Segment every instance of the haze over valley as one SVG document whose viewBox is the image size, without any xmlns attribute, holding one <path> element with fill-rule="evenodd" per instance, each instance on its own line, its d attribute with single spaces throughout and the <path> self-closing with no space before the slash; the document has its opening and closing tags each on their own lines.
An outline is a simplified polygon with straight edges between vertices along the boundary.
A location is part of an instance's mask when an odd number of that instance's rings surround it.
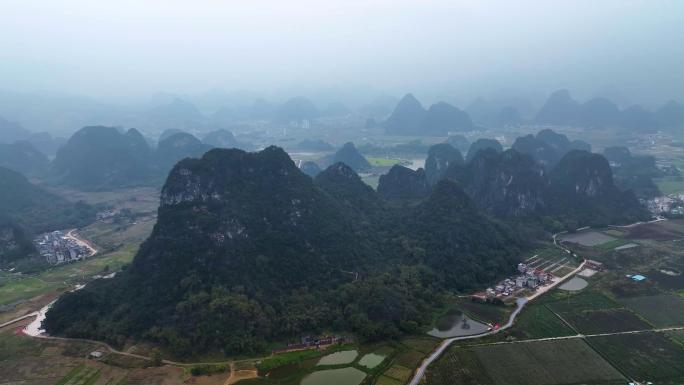
<svg viewBox="0 0 684 385">
<path fill-rule="evenodd" d="M 484 2 L 309 2 L 120 2 L 115 5 L 76 1 L 45 3 L 10 1 L 0 14 L 0 57 L 0 376 L 11 384 L 427 385 L 456 384 L 675 384 L 684 382 L 684 176 L 684 50 L 684 6 L 674 1 Z"/>
</svg>

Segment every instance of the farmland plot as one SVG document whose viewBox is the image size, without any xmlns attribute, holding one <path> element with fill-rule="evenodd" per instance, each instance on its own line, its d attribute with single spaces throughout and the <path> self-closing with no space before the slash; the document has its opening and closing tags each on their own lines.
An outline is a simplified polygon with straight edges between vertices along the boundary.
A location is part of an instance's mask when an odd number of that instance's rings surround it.
<svg viewBox="0 0 684 385">
<path fill-rule="evenodd" d="M 684 349 L 661 334 L 653 332 L 638 334 L 590 337 L 588 342 L 610 361 L 632 378 L 639 381 L 653 381 L 657 383 L 666 383 L 681 384 L 684 379 Z"/>
<path fill-rule="evenodd" d="M 684 326 L 684 298 L 675 295 L 667 294 L 660 294 L 662 295 L 646 296 L 621 299 L 625 304 L 657 327 L 680 326 Z"/>
<path fill-rule="evenodd" d="M 494 384 L 517 385 L 577 384 L 581 383 L 604 384 L 625 382 L 623 376 L 583 341 L 579 339 L 535 342 L 481 346 L 472 348 Z"/>
</svg>

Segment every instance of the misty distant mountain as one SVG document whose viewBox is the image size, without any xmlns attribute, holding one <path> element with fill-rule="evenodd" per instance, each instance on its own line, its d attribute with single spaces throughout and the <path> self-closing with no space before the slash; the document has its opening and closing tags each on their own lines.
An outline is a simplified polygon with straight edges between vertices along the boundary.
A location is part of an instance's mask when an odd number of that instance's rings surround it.
<svg viewBox="0 0 684 385">
<path fill-rule="evenodd" d="M 536 116 L 535 121 L 540 124 L 565 126 L 577 124 L 580 113 L 580 104 L 571 97 L 568 90 L 558 90 L 551 94 Z"/>
<path fill-rule="evenodd" d="M 487 149 L 491 149 L 500 154 L 503 150 L 503 146 L 496 139 L 480 138 L 471 144 L 468 150 L 467 155 L 465 160 L 468 164 L 476 156 L 479 151 Z"/>
<path fill-rule="evenodd" d="M 174 135 L 182 133 L 187 133 L 183 130 L 175 128 L 170 128 L 172 129 L 167 129 L 162 132 L 158 139 L 158 143 Z"/>
<path fill-rule="evenodd" d="M 146 127 L 153 127 L 157 129 L 167 129 L 171 128 L 184 129 L 194 128 L 206 122 L 206 117 L 191 103 L 176 97 L 174 100 L 169 103 L 157 106 L 145 112 L 141 115 L 142 123 Z"/>
<path fill-rule="evenodd" d="M 575 126 L 600 128 L 613 127 L 625 128 L 632 131 L 649 132 L 656 130 L 661 126 L 656 114 L 640 106 L 636 105 L 621 110 L 611 101 L 605 98 L 594 98 L 584 103 L 580 103 L 573 99 L 567 90 L 560 90 L 551 94 L 535 118 L 535 122 L 539 124 L 557 126 Z"/>
<path fill-rule="evenodd" d="M 501 111 L 497 114 L 495 123 L 497 128 L 498 127 L 518 126 L 523 123 L 523 119 L 517 109 L 510 106 L 508 106 L 501 109 Z"/>
<path fill-rule="evenodd" d="M 161 168 L 163 174 L 165 174 L 179 161 L 185 158 L 199 158 L 213 147 L 203 143 L 193 135 L 184 132 L 172 135 L 160 141 L 157 148 L 155 155 L 156 162 Z"/>
<path fill-rule="evenodd" d="M 684 128 L 684 104 L 682 104 L 672 100 L 670 100 L 663 106 L 658 109 L 655 113 L 658 124 L 664 128 L 669 129 Z"/>
<path fill-rule="evenodd" d="M 638 105 L 634 105 L 624 109 L 621 113 L 619 121 L 619 125 L 624 128 L 635 131 L 653 131 L 659 128 L 657 117 L 653 112 L 649 111 Z"/>
<path fill-rule="evenodd" d="M 426 111 L 418 100 L 411 94 L 407 94 L 401 100 L 385 123 L 386 133 L 394 135 L 414 135 L 437 136 L 446 136 L 449 132 L 464 131 L 468 131 L 475 128 L 467 113 L 445 102 L 441 102 L 434 104 Z"/>
<path fill-rule="evenodd" d="M 364 118 L 373 118 L 377 120 L 385 120 L 392 112 L 398 103 L 400 101 L 394 97 L 384 95 L 376 98 L 371 102 L 367 104 L 361 106 L 358 110 L 359 115 Z"/>
<path fill-rule="evenodd" d="M 264 99 L 260 98 L 255 100 L 248 110 L 247 114 L 250 119 L 259 120 L 269 120 L 273 119 L 276 113 L 277 109 L 276 105 Z"/>
<path fill-rule="evenodd" d="M 388 134 L 403 135 L 421 135 L 424 130 L 425 121 L 427 112 L 420 103 L 413 95 L 409 93 L 402 98 L 396 106 L 394 110 L 385 123 L 386 131 Z"/>
<path fill-rule="evenodd" d="M 131 129 L 123 134 L 113 127 L 97 126 L 92 126 L 83 128 L 74 134 L 59 150 L 56 157 L 52 163 L 50 172 L 52 179 L 56 182 L 88 190 L 110 189 L 128 186 L 145 185 L 153 183 L 155 175 L 152 156 L 152 151 L 143 137 L 137 130 Z"/>
<path fill-rule="evenodd" d="M 25 176 L 15 171 L 0 167 L 0 218 L 10 219 L 13 223 L 18 224 L 32 233 L 36 233 L 83 226 L 94 219 L 95 212 L 92 207 L 83 203 L 72 203 L 29 182 Z"/>
<path fill-rule="evenodd" d="M 57 150 L 64 144 L 66 143 L 67 139 L 62 137 L 53 137 L 51 133 L 45 132 L 37 132 L 30 134 L 26 141 L 32 144 L 36 149 L 44 154 L 49 157 L 56 155 Z"/>
<path fill-rule="evenodd" d="M 444 102 L 440 102 L 430 106 L 426 114 L 425 121 L 425 129 L 427 133 L 437 136 L 442 136 L 446 135 L 450 132 L 469 131 L 475 128 L 468 114 L 454 106 Z"/>
<path fill-rule="evenodd" d="M 332 151 L 336 148 L 329 143 L 321 139 L 305 139 L 297 144 L 297 149 L 305 151 Z"/>
<path fill-rule="evenodd" d="M 552 169 L 566 154 L 572 150 L 581 150 L 591 152 L 591 146 L 587 143 L 580 140 L 570 141 L 565 135 L 557 133 L 549 129 L 539 131 L 536 135 L 529 135 L 517 138 L 512 147 L 514 149 L 521 153 L 529 155 L 544 166 L 548 170 Z"/>
<path fill-rule="evenodd" d="M 288 100 L 278 107 L 275 113 L 274 121 L 280 123 L 299 122 L 303 120 L 310 120 L 318 117 L 322 114 L 318 109 L 309 99 L 302 97 L 296 97 Z"/>
<path fill-rule="evenodd" d="M 491 99 L 477 98 L 467 106 L 465 110 L 469 115 L 475 124 L 487 127 L 503 127 L 507 125 L 518 125 L 527 117 L 532 115 L 533 107 L 530 101 L 522 98 L 513 98 Z"/>
<path fill-rule="evenodd" d="M 202 142 L 207 145 L 218 148 L 238 148 L 239 145 L 232 132 L 224 129 L 214 131 L 210 132 L 203 137 Z"/>
<path fill-rule="evenodd" d="M 49 161 L 46 155 L 37 150 L 32 144 L 26 141 L 18 141 L 11 144 L 0 143 L 0 167 L 4 167 L 29 176 L 41 175 L 47 171 L 49 166 Z"/>
<path fill-rule="evenodd" d="M 337 163 L 343 163 L 356 172 L 361 172 L 371 170 L 371 165 L 365 157 L 361 155 L 352 142 L 347 142 L 338 151 L 331 156 L 324 158 L 324 163 L 329 165 Z"/>
<path fill-rule="evenodd" d="M 10 121 L 0 117 L 0 143 L 12 143 L 18 140 L 25 140 L 30 136 L 30 132 L 18 123 Z"/>
<path fill-rule="evenodd" d="M 577 123 L 585 126 L 594 127 L 609 127 L 617 125 L 620 119 L 620 110 L 613 102 L 605 98 L 594 98 L 580 105 L 579 117 L 577 119 Z"/>
<path fill-rule="evenodd" d="M 328 104 L 326 108 L 320 113 L 325 116 L 337 117 L 349 115 L 351 111 L 346 105 L 340 102 L 333 102 Z"/>
<path fill-rule="evenodd" d="M 242 117 L 239 111 L 231 107 L 224 106 L 217 109 L 210 119 L 212 123 L 217 125 L 228 124 L 232 123 L 238 120 Z"/>
</svg>

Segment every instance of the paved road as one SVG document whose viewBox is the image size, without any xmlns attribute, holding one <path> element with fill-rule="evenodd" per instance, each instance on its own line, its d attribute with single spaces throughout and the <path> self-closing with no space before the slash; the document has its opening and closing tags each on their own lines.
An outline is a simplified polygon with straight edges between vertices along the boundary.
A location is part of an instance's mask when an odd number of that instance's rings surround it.
<svg viewBox="0 0 684 385">
<path fill-rule="evenodd" d="M 37 316 L 39 312 L 33 312 L 16 318 L 1 324 L 0 325 L 0 329 L 28 318 Z"/>
<path fill-rule="evenodd" d="M 677 331 L 684 330 L 684 326 L 680 326 L 674 327 L 652 329 L 648 329 L 628 331 L 592 334 L 579 334 L 567 336 L 551 337 L 512 341 L 505 341 L 476 344 L 471 344 L 466 346 L 483 346 L 500 345 L 522 343 L 541 342 L 545 341 L 562 340 L 570 339 L 600 337 L 618 335 L 624 335 L 639 334 L 653 332 L 658 332 Z"/>
</svg>

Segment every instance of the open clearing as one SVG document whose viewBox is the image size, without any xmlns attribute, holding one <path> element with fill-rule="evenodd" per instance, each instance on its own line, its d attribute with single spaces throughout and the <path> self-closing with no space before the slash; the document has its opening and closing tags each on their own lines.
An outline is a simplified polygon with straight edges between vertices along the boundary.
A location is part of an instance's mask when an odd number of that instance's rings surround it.
<svg viewBox="0 0 684 385">
<path fill-rule="evenodd" d="M 609 235 L 600 232 L 594 231 L 586 231 L 584 232 L 574 233 L 563 235 L 562 240 L 565 242 L 576 243 L 585 246 L 593 247 L 598 245 L 605 244 L 612 241 L 616 241 L 617 239 Z"/>
<path fill-rule="evenodd" d="M 512 385 L 520 384 L 531 385 L 593 383 L 591 384 L 608 383 L 614 383 L 623 380 L 623 376 L 583 341 L 578 339 L 567 340 L 547 341 L 525 343 L 481 346 L 472 348 L 493 384 Z"/>
<path fill-rule="evenodd" d="M 17 275 L 0 272 L 0 305 L 9 304 L 28 299 L 49 291 L 67 287 L 76 282 L 83 282 L 89 279 L 93 275 L 100 273 L 107 267 L 107 271 L 117 271 L 125 264 L 130 262 L 137 249 L 137 245 L 130 245 L 120 250 L 106 254 L 92 257 L 82 261 L 52 267 L 35 275 Z"/>
<path fill-rule="evenodd" d="M 632 378 L 639 381 L 653 381 L 657 383 L 664 383 L 681 384 L 684 379 L 684 349 L 661 334 L 653 332 L 640 334 L 606 336 L 589 338 L 589 343 L 611 362 Z M 668 380 L 666 382 L 658 380 Z"/>
<path fill-rule="evenodd" d="M 667 294 L 661 294 L 661 295 L 637 297 L 621 299 L 625 304 L 657 327 L 680 326 L 684 326 L 684 298 L 675 295 Z"/>
</svg>

